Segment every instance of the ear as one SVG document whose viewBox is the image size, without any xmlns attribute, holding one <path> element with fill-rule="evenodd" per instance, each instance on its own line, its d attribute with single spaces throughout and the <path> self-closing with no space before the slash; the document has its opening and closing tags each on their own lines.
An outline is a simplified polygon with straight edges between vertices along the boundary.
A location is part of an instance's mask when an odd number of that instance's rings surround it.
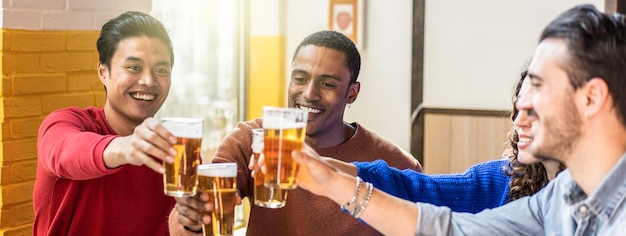
<svg viewBox="0 0 626 236">
<path fill-rule="evenodd" d="M 583 86 L 586 102 L 583 109 L 584 114 L 585 118 L 593 116 L 601 111 L 605 106 L 610 105 L 609 100 L 610 96 L 609 92 L 608 85 L 604 79 L 598 78 L 592 78 Z"/>
<path fill-rule="evenodd" d="M 107 66 L 100 63 L 98 63 L 97 69 L 99 80 L 100 78 L 101 83 L 103 83 L 106 87 L 106 81 L 110 75 L 109 70 Z"/>
<path fill-rule="evenodd" d="M 357 98 L 360 91 L 360 82 L 355 82 L 350 85 L 349 86 L 347 93 L 347 100 L 348 104 L 352 104 Z"/>
</svg>

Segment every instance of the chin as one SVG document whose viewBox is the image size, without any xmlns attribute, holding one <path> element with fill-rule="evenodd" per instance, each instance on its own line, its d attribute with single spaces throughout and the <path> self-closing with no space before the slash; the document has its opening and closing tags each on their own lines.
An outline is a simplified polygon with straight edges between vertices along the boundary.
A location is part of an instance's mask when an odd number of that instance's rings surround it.
<svg viewBox="0 0 626 236">
<path fill-rule="evenodd" d="M 519 163 L 531 165 L 532 164 L 539 163 L 540 161 L 539 159 L 533 158 L 523 158 L 521 159 L 519 158 L 517 159 L 521 162 Z"/>
</svg>

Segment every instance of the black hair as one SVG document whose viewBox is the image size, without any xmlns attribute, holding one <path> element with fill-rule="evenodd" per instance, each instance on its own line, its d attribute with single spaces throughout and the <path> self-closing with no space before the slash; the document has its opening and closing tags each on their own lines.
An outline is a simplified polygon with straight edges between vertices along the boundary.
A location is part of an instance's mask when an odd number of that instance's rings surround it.
<svg viewBox="0 0 626 236">
<path fill-rule="evenodd" d="M 291 61 L 295 60 L 295 59 L 300 50 L 303 46 L 312 45 L 324 47 L 337 50 L 345 53 L 346 57 L 346 65 L 349 70 L 351 75 L 350 84 L 355 83 L 357 80 L 360 71 L 361 61 L 360 54 L 353 41 L 340 32 L 332 31 L 324 30 L 326 31 L 319 31 L 308 36 L 299 44 Z"/>
<path fill-rule="evenodd" d="M 162 23 L 155 18 L 147 14 L 139 12 L 128 11 L 109 21 L 103 25 L 101 32 L 96 44 L 99 54 L 99 62 L 109 68 L 110 67 L 111 59 L 117 48 L 120 41 L 126 38 L 132 37 L 143 36 L 160 39 L 169 49 L 170 57 L 173 67 L 174 59 L 173 48 L 172 43 L 168 34 Z"/>
</svg>

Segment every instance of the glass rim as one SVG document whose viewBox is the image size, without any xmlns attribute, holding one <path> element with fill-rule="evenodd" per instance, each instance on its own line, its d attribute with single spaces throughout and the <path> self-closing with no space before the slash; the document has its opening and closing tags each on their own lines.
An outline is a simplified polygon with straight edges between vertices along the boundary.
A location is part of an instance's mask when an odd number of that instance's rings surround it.
<svg viewBox="0 0 626 236">
<path fill-rule="evenodd" d="M 215 163 L 199 164 L 197 167 L 198 175 L 206 176 L 227 177 L 236 177 L 237 175 L 237 163 L 231 162 L 227 162 L 229 163 Z M 206 171 L 208 173 L 202 173 Z"/>
<path fill-rule="evenodd" d="M 269 110 L 274 111 L 280 111 L 284 112 L 285 111 L 308 111 L 300 108 L 294 107 L 286 107 L 268 106 L 263 106 L 263 111 Z"/>
<path fill-rule="evenodd" d="M 161 119 L 161 122 L 166 121 L 183 122 L 204 122 L 204 120 L 203 118 L 187 117 L 165 117 Z"/>
</svg>

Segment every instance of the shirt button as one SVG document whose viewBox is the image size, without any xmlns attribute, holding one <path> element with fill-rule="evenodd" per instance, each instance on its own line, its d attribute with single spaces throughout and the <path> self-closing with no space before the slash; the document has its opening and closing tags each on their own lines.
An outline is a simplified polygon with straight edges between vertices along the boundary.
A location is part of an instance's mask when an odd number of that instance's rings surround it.
<svg viewBox="0 0 626 236">
<path fill-rule="evenodd" d="M 579 212 L 584 214 L 585 212 L 586 214 L 587 209 L 588 208 L 584 205 L 581 205 L 578 210 Z"/>
</svg>

